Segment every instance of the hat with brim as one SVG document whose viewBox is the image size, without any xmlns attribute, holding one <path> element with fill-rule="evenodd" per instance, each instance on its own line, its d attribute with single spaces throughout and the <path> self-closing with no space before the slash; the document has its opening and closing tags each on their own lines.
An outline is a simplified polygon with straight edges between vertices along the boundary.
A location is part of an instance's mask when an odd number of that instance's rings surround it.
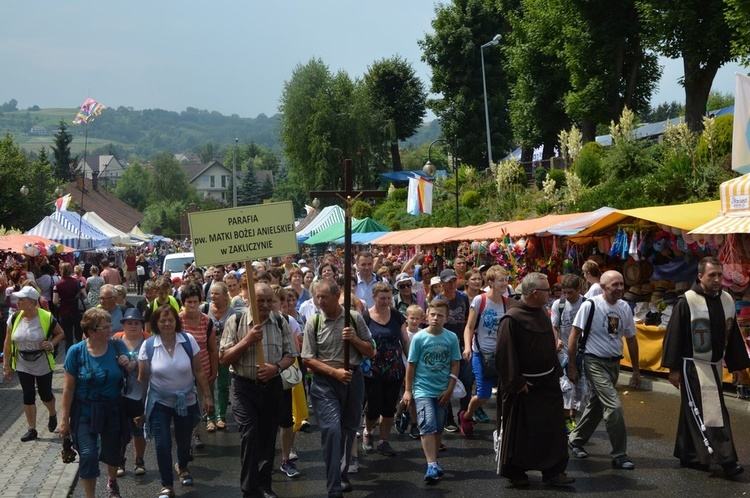
<svg viewBox="0 0 750 498">
<path fill-rule="evenodd" d="M 400 283 L 408 282 L 412 285 L 414 285 L 415 281 L 415 280 L 406 273 L 401 273 L 397 275 L 395 282 L 396 287 L 398 287 Z"/>
<path fill-rule="evenodd" d="M 435 276 L 431 278 L 430 282 L 430 286 L 441 284 L 441 279 L 439 276 Z"/>
<path fill-rule="evenodd" d="M 141 312 L 138 308 L 128 308 L 125 312 L 120 322 L 121 323 L 131 320 L 136 320 L 142 322 L 146 322 Z"/>
<path fill-rule="evenodd" d="M 623 273 L 624 281 L 626 285 L 631 286 L 640 283 L 642 278 L 642 273 L 640 265 L 637 261 L 629 260 L 624 264 L 623 269 Z"/>
<path fill-rule="evenodd" d="M 649 280 L 653 276 L 654 268 L 650 261 L 643 260 L 639 262 L 641 270 L 641 276 L 642 280 Z"/>
<path fill-rule="evenodd" d="M 638 302 L 639 296 L 629 291 L 628 291 L 624 293 L 623 298 L 626 301 L 636 303 L 634 302 Z"/>
</svg>

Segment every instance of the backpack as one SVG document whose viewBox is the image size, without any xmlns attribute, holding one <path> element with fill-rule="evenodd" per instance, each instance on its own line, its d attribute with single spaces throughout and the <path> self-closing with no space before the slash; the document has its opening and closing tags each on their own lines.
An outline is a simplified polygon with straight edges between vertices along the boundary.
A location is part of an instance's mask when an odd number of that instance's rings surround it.
<svg viewBox="0 0 750 498">
<path fill-rule="evenodd" d="M 192 363 L 193 354 L 192 347 L 189 341 L 188 334 L 185 332 L 180 331 L 179 333 L 184 339 L 182 345 Z M 145 345 L 147 356 L 149 363 L 151 363 L 153 357 L 154 351 L 154 344 L 155 336 L 152 336 L 145 341 Z"/>
<path fill-rule="evenodd" d="M 564 309 L 566 302 L 564 296 L 561 296 L 558 303 L 558 314 L 560 318 L 560 319 L 562 323 L 562 317 L 564 310 Z M 584 296 L 582 295 L 580 296 L 584 299 L 583 300 L 581 304 L 587 300 L 588 299 Z"/>
</svg>

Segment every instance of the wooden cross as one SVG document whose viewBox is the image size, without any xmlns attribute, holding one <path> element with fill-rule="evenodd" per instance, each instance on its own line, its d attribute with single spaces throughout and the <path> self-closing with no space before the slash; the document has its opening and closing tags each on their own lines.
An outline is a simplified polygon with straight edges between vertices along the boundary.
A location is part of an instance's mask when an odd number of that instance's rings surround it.
<svg viewBox="0 0 750 498">
<path fill-rule="evenodd" d="M 344 274 L 344 327 L 350 326 L 349 320 L 351 305 L 351 275 L 352 263 L 351 265 L 352 237 L 351 226 L 352 208 L 354 201 L 361 196 L 368 197 L 385 197 L 386 192 L 379 190 L 364 190 L 358 191 L 353 188 L 354 167 L 352 159 L 346 159 L 344 169 L 344 189 L 336 191 L 316 191 L 310 192 L 310 198 L 323 198 L 338 197 L 345 201 L 345 217 L 344 221 L 345 231 L 344 239 L 345 243 Z M 350 347 L 348 339 L 344 343 L 344 368 L 349 370 L 349 351 Z"/>
</svg>

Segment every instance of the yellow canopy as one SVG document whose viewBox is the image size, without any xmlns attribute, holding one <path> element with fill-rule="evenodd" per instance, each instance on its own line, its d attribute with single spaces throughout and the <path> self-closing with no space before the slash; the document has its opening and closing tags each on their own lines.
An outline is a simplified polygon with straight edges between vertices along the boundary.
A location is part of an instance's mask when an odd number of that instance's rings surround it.
<svg viewBox="0 0 750 498">
<path fill-rule="evenodd" d="M 721 209 L 719 200 L 679 205 L 647 207 L 625 210 L 616 210 L 581 232 L 569 238 L 574 241 L 581 241 L 606 232 L 629 219 L 633 219 L 635 223 L 644 221 L 656 224 L 661 224 L 688 231 L 694 229 L 715 218 Z"/>
<path fill-rule="evenodd" d="M 698 227 L 690 232 L 696 234 L 706 234 L 704 235 L 717 234 L 750 233 L 750 216 L 720 216 Z"/>
</svg>

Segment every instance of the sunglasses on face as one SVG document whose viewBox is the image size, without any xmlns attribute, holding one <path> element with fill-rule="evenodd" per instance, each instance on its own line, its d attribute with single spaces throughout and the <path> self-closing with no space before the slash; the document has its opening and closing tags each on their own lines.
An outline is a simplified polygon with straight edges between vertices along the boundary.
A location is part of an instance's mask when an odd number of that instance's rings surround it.
<svg viewBox="0 0 750 498">
<path fill-rule="evenodd" d="M 402 289 L 411 288 L 412 286 L 412 284 L 410 283 L 406 283 L 404 284 L 400 284 L 398 285 L 398 289 Z"/>
</svg>

